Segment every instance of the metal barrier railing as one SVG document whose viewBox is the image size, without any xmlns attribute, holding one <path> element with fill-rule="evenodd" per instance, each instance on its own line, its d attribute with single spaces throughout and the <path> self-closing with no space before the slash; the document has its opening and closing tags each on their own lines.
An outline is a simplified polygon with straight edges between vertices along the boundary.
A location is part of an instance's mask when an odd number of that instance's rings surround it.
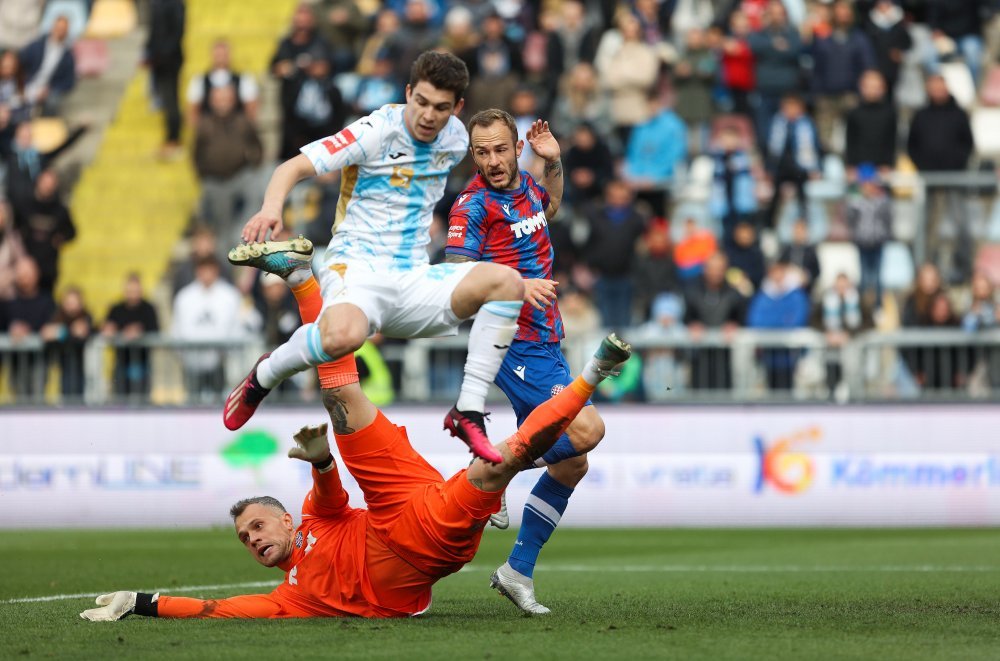
<svg viewBox="0 0 1000 661">
<path fill-rule="evenodd" d="M 825 335 L 811 328 L 791 331 L 740 330 L 728 335 L 714 330 L 694 338 L 682 328 L 670 336 L 640 328 L 622 334 L 632 342 L 637 358 L 606 398 L 650 402 L 745 402 L 927 400 L 969 401 L 1000 397 L 1000 329 L 973 333 L 956 330 L 911 329 L 890 333 L 867 331 L 838 346 L 829 343 Z M 153 334 L 129 341 L 96 336 L 80 347 L 44 342 L 34 336 L 17 341 L 0 334 L 0 404 L 173 405 L 218 405 L 265 348 L 259 338 L 221 342 L 191 342 Z M 381 354 L 396 378 L 399 400 L 417 402 L 454 400 L 462 380 L 467 344 L 464 336 L 383 345 Z M 310 371 L 281 386 L 269 397 L 272 401 L 290 403 L 319 399 L 314 375 Z M 566 339 L 562 346 L 572 371 L 578 373 L 602 335 Z M 501 402 L 504 397 L 496 390 L 490 397 Z"/>
</svg>

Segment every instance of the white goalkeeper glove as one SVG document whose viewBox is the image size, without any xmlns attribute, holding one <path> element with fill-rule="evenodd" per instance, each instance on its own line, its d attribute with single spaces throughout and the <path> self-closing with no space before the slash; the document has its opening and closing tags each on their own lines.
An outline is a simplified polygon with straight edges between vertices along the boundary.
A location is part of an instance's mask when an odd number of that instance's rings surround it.
<svg viewBox="0 0 1000 661">
<path fill-rule="evenodd" d="M 318 471 L 325 472 L 334 464 L 327 436 L 327 423 L 316 426 L 304 426 L 293 437 L 296 446 L 290 449 L 287 455 L 291 458 L 311 462 Z"/>
<path fill-rule="evenodd" d="M 119 621 L 135 611 L 137 592 L 119 591 L 96 597 L 96 603 L 99 607 L 83 611 L 80 615 L 81 618 L 91 621 Z"/>
</svg>

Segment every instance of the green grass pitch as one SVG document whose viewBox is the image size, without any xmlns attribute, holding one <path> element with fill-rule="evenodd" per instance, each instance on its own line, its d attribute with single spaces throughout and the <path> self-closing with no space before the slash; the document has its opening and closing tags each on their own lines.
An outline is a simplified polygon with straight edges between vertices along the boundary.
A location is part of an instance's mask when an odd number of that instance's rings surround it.
<svg viewBox="0 0 1000 661">
<path fill-rule="evenodd" d="M 6 561 L 0 584 L 0 658 L 165 658 L 510 659 L 676 658 L 681 659 L 1000 659 L 1000 530 L 562 530 L 545 550 L 535 578 L 540 600 L 555 611 L 548 618 L 523 618 L 512 605 L 488 589 L 488 573 L 503 560 L 514 533 L 489 531 L 474 564 L 437 584 L 429 615 L 410 620 L 176 621 L 131 617 L 119 623 L 88 623 L 77 616 L 92 599 L 60 596 L 123 589 L 184 589 L 176 594 L 205 597 L 268 591 L 266 587 L 232 587 L 236 584 L 282 579 L 280 572 L 255 566 L 229 530 L 4 532 L 0 540 L 0 556 Z M 55 600 L 12 603 L 14 598 L 54 596 Z"/>
</svg>

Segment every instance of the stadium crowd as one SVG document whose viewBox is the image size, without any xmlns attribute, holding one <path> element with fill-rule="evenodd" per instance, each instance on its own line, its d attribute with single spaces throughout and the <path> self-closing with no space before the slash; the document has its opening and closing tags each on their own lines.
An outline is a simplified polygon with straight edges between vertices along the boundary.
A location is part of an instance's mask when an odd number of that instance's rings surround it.
<svg viewBox="0 0 1000 661">
<path fill-rule="evenodd" d="M 222 257 L 262 198 L 261 174 L 311 140 L 334 133 L 353 118 L 402 99 L 410 65 L 423 49 L 444 48 L 464 59 L 472 76 L 463 117 L 489 107 L 506 108 L 525 129 L 537 117 L 547 118 L 562 143 L 567 185 L 559 220 L 550 225 L 562 310 L 570 336 L 603 327 L 633 329 L 634 336 L 698 338 L 718 330 L 727 341 L 737 329 L 818 329 L 835 348 L 865 328 L 963 328 L 971 333 L 1000 326 L 996 291 L 1000 270 L 974 258 L 988 233 L 978 211 L 997 186 L 970 188 L 955 173 L 994 170 L 978 152 L 972 114 L 1000 101 L 1000 5 L 986 0 L 897 0 L 816 2 L 811 0 L 680 0 L 586 1 L 319 0 L 296 8 L 287 35 L 275 46 L 268 82 L 237 69 L 225 38 L 212 45 L 211 68 L 178 87 L 183 0 L 152 0 L 149 56 L 166 124 L 163 157 L 176 157 L 185 123 L 203 195 L 186 241 L 191 251 L 167 275 L 175 298 L 168 332 L 179 338 L 221 340 L 262 333 L 268 346 L 284 341 L 297 325 L 294 302 L 281 282 L 230 271 Z M 0 134 L 5 200 L 0 206 L 0 330 L 14 339 L 38 332 L 62 364 L 64 395 L 83 392 L 81 345 L 92 332 L 135 337 L 161 328 L 135 277 L 125 284 L 125 297 L 100 324 L 94 323 L 70 274 L 58 273 L 58 250 L 75 232 L 51 162 L 59 153 L 40 153 L 31 146 L 30 118 L 55 112 L 74 83 L 71 43 L 76 26 L 52 7 L 79 3 L 5 1 L 0 12 Z M 287 224 L 322 247 L 327 241 L 340 187 L 336 174 L 297 189 L 286 211 Z M 963 387 L 976 361 L 954 359 L 948 372 L 926 368 L 927 352 L 902 351 L 902 358 L 918 386 Z M 727 349 L 672 356 L 690 366 L 689 388 L 728 388 Z M 431 258 L 442 260 L 449 206 L 472 174 L 470 158 L 454 171 L 432 227 Z M 792 388 L 799 353 L 773 349 L 759 352 L 769 389 Z M 119 354 L 114 376 L 118 393 L 149 390 L 149 357 Z M 267 153 L 261 116 L 262 87 L 276 85 L 280 115 L 277 153 Z M 185 364 L 208 399 L 224 389 L 219 363 L 192 356 Z M 927 224 L 901 219 L 916 195 L 913 173 L 926 175 Z M 37 8 L 33 30 L 10 31 L 14 4 Z M 520 167 L 536 174 L 542 166 L 527 147 Z M 884 274 L 901 268 L 912 280 L 885 284 Z M 42 387 L 11 374 L 17 393 Z"/>
</svg>

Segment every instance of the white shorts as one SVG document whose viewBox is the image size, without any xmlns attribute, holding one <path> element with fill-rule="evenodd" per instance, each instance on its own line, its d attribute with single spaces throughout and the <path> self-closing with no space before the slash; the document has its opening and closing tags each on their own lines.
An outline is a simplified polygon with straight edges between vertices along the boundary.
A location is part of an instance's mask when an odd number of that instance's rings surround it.
<svg viewBox="0 0 1000 661">
<path fill-rule="evenodd" d="M 343 303 L 353 304 L 363 311 L 369 322 L 369 334 L 380 332 L 387 336 L 397 338 L 439 337 L 455 335 L 462 320 L 454 315 L 451 305 L 452 294 L 462 279 L 476 266 L 477 262 L 462 262 L 420 266 L 410 270 L 400 271 L 373 271 L 363 266 L 353 268 L 349 265 L 335 264 L 319 268 L 319 280 L 324 301 L 323 309 Z"/>
</svg>

